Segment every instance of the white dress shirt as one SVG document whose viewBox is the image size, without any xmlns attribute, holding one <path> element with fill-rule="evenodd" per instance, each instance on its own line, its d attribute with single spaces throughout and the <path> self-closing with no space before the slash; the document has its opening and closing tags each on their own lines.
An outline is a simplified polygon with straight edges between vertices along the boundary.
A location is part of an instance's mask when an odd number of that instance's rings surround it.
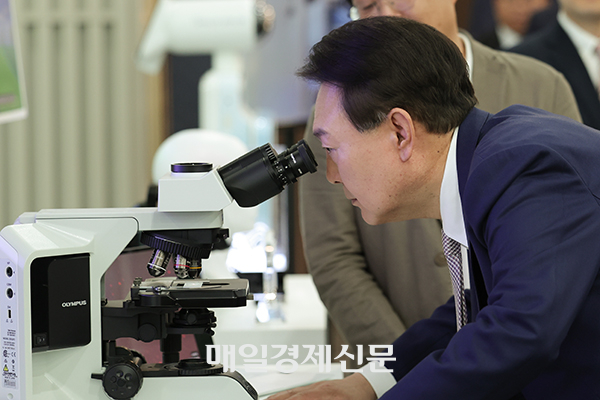
<svg viewBox="0 0 600 400">
<path fill-rule="evenodd" d="M 470 288 L 470 284 L 467 253 L 468 245 L 459 190 L 456 153 L 457 146 L 458 126 L 454 131 L 445 167 L 440 194 L 440 210 L 443 229 L 447 236 L 453 239 L 461 244 L 462 262 L 465 289 Z"/>
<path fill-rule="evenodd" d="M 453 135 L 445 166 L 440 193 L 440 209 L 443 229 L 448 236 L 461 244 L 463 270 L 465 279 L 465 289 L 469 287 L 469 277 L 467 257 L 467 239 L 459 190 L 456 152 L 457 146 L 458 126 L 451 135 Z M 396 381 L 392 374 L 388 372 L 375 372 L 371 371 L 370 363 L 376 363 L 379 361 L 372 361 L 363 368 L 361 373 L 369 382 L 373 388 L 378 398 L 394 386 Z"/>
</svg>

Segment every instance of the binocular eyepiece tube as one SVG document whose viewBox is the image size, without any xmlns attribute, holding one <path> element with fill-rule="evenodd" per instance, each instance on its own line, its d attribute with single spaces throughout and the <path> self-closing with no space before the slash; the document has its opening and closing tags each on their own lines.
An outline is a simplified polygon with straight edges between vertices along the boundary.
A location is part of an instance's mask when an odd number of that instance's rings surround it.
<svg viewBox="0 0 600 400">
<path fill-rule="evenodd" d="M 241 207 L 251 207 L 259 204 L 280 193 L 288 184 L 296 182 L 299 177 L 307 173 L 312 173 L 316 172 L 317 163 L 311 150 L 303 139 L 285 151 L 278 155 L 270 144 L 266 144 L 253 150 L 217 170 L 220 175 L 227 189 L 231 195 Z"/>
</svg>

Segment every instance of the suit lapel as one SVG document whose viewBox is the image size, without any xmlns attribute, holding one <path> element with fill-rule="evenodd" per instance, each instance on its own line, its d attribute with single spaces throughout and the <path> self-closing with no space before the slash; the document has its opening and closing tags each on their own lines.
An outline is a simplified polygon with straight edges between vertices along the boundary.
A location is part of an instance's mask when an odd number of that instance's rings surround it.
<svg viewBox="0 0 600 400">
<path fill-rule="evenodd" d="M 482 130 L 485 123 L 491 114 L 481 110 L 474 108 L 468 115 L 460 126 L 458 131 L 457 146 L 457 164 L 459 187 L 459 191 L 462 199 L 464 189 L 469 172 L 473 155 L 476 147 L 480 139 L 484 134 Z"/>
<path fill-rule="evenodd" d="M 484 124 L 492 114 L 474 108 L 460 126 L 458 131 L 457 146 L 457 167 L 459 186 L 459 191 L 462 202 L 464 190 L 469 173 L 475 149 L 480 140 L 486 134 L 483 130 Z M 471 320 L 474 320 L 479 310 L 487 304 L 487 294 L 479 264 L 473 252 L 469 237 L 469 259 L 470 281 L 472 285 L 470 292 Z M 464 203 L 462 203 L 463 209 L 465 209 Z M 467 228 L 467 237 L 469 236 Z"/>
</svg>

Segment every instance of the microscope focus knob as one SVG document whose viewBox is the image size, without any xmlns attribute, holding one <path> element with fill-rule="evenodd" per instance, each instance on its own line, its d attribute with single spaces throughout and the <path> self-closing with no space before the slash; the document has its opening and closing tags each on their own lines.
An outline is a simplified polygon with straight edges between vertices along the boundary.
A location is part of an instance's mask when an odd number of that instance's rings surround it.
<svg viewBox="0 0 600 400">
<path fill-rule="evenodd" d="M 107 368 L 102 379 L 104 388 L 109 397 L 116 400 L 123 400 L 130 399 L 138 393 L 143 383 L 143 376 L 140 368 L 137 363 L 131 360 L 128 360 L 111 365 Z"/>
</svg>

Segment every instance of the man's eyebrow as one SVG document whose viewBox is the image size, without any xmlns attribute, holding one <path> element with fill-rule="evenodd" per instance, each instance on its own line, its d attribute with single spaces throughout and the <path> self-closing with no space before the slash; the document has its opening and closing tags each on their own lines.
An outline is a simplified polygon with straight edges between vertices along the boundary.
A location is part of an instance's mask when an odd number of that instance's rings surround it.
<svg viewBox="0 0 600 400">
<path fill-rule="evenodd" d="M 322 129 L 318 128 L 313 131 L 313 135 L 319 139 L 320 139 L 324 136 L 327 136 L 328 134 L 328 132 Z"/>
</svg>

